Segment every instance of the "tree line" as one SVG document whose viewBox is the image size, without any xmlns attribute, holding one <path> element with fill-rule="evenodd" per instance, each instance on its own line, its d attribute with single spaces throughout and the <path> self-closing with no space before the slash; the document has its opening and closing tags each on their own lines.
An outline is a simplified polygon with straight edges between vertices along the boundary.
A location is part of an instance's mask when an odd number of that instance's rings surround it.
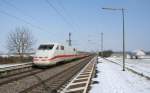
<svg viewBox="0 0 150 93">
<path fill-rule="evenodd" d="M 33 52 L 35 43 L 36 40 L 34 38 L 30 30 L 26 27 L 16 27 L 15 30 L 9 32 L 6 40 L 6 47 L 8 51 L 9 54 L 16 55 L 13 57 L 4 58 L 0 57 L 0 60 L 1 62 L 6 61 L 6 63 L 11 61 L 12 62 L 18 61 L 23 62 L 26 60 L 29 61 L 30 59 L 30 62 L 32 58 L 31 57 L 27 57 L 29 56 L 28 54 L 32 52 Z"/>
<path fill-rule="evenodd" d="M 110 57 L 113 53 L 113 51 L 111 50 L 106 50 L 102 52 L 99 52 L 99 56 L 104 57 Z"/>
</svg>

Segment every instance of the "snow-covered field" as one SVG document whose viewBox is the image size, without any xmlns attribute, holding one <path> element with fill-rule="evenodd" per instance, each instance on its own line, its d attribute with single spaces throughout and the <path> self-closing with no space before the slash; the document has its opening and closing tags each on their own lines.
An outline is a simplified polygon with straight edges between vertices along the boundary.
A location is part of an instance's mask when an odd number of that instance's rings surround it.
<svg viewBox="0 0 150 93">
<path fill-rule="evenodd" d="M 143 74 L 150 77 L 150 59 L 127 59 L 125 60 L 126 66 L 127 67 L 128 67 L 140 73 L 144 73 Z M 109 57 L 111 58 L 106 58 L 108 59 L 118 63 L 122 65 L 122 59 L 120 58 L 113 58 Z"/>
<path fill-rule="evenodd" d="M 100 83 L 92 85 L 91 85 L 92 87 L 90 91 L 90 93 L 150 93 L 150 80 L 148 80 L 145 78 L 131 72 L 132 71 L 125 70 L 127 71 L 122 71 L 122 67 L 121 66 L 110 62 L 104 59 L 99 59 L 100 62 L 102 62 L 102 63 L 98 63 L 97 68 L 99 72 L 98 75 L 98 77 L 93 79 L 94 81 L 98 81 Z"/>
<path fill-rule="evenodd" d="M 143 67 L 148 68 L 150 67 L 150 59 L 126 59 L 126 63 L 135 65 L 139 65 Z M 113 58 L 112 57 L 108 58 L 108 59 L 116 61 L 122 62 L 122 59 L 120 58 Z"/>
</svg>

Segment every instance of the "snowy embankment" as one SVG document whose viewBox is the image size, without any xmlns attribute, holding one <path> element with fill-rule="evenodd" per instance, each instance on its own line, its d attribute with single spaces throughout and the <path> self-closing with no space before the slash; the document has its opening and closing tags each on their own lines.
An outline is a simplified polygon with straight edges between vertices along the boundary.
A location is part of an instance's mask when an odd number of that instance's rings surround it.
<svg viewBox="0 0 150 93">
<path fill-rule="evenodd" d="M 150 60 L 140 59 L 126 59 L 125 62 L 126 69 L 127 68 L 138 74 L 147 78 L 150 79 L 150 68 L 149 70 L 150 66 Z M 111 58 L 106 58 L 109 60 L 119 64 L 122 65 L 122 59 L 120 58 L 115 58 L 109 57 Z"/>
<path fill-rule="evenodd" d="M 25 62 L 27 63 L 22 63 L 10 64 L 0 64 L 0 69 L 13 66 L 17 66 L 26 64 L 31 63 L 33 62 Z"/>
<path fill-rule="evenodd" d="M 145 78 L 131 72 L 132 71 L 125 70 L 127 71 L 122 71 L 122 67 L 107 60 L 103 59 L 100 59 L 99 57 L 99 62 L 101 62 L 97 64 L 97 70 L 100 72 L 96 75 L 98 75 L 98 77 L 93 79 L 93 81 L 97 81 L 100 83 L 91 85 L 92 89 L 91 87 L 90 93 L 150 93 L 150 81 L 146 79 Z"/>
</svg>

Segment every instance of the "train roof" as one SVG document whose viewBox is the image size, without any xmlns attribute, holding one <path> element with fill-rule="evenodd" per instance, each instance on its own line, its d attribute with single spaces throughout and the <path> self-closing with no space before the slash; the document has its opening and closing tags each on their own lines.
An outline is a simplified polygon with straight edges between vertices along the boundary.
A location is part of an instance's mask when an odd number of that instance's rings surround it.
<svg viewBox="0 0 150 93">
<path fill-rule="evenodd" d="M 69 46 L 66 44 L 60 43 L 50 42 L 48 43 L 43 43 L 39 45 L 47 45 L 51 44 L 58 45 Z"/>
</svg>

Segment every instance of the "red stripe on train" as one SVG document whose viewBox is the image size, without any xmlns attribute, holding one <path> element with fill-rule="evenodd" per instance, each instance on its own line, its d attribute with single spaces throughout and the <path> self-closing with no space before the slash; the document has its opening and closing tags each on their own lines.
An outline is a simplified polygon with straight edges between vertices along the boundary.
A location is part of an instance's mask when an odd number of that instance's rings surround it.
<svg viewBox="0 0 150 93">
<path fill-rule="evenodd" d="M 64 58 L 71 57 L 76 57 L 78 55 L 58 55 L 48 60 L 53 60 L 58 58 L 62 58 L 66 57 Z"/>
</svg>

